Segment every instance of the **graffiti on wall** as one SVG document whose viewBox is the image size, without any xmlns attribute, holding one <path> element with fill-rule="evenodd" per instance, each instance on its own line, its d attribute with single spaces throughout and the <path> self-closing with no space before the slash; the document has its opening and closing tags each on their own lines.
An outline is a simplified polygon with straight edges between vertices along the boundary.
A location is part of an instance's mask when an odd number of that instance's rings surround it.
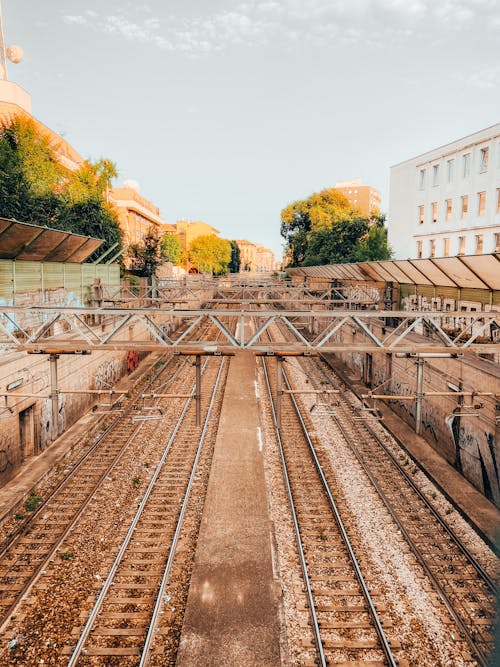
<svg viewBox="0 0 500 667">
<path fill-rule="evenodd" d="M 459 417 L 455 416 L 446 421 L 451 431 L 456 452 L 455 465 L 464 475 L 472 483 L 484 493 L 486 497 L 500 505 L 500 494 L 498 468 L 499 463 L 496 459 L 496 455 L 494 447 L 494 435 L 484 430 L 478 437 L 470 431 Z"/>
<path fill-rule="evenodd" d="M 12 455 L 13 443 L 12 438 L 5 435 L 0 435 L 0 473 L 5 473 L 8 469 L 13 467 Z"/>
<path fill-rule="evenodd" d="M 58 423 L 56 428 L 52 421 L 52 403 L 51 399 L 46 399 L 42 401 L 40 415 L 40 449 L 42 450 L 49 444 L 55 440 L 59 435 L 65 431 L 66 427 L 66 396 L 63 394 L 59 394 L 58 399 Z"/>
<path fill-rule="evenodd" d="M 101 364 L 98 368 L 94 378 L 94 389 L 109 389 L 119 380 L 122 374 L 122 363 L 120 359 L 112 358 Z"/>
</svg>

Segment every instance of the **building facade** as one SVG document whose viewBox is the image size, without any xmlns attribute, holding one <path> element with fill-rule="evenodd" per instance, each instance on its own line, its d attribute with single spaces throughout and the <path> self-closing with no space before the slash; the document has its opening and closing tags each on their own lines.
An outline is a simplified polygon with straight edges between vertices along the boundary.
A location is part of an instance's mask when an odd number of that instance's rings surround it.
<svg viewBox="0 0 500 667">
<path fill-rule="evenodd" d="M 150 230 L 154 230 L 159 237 L 167 231 L 165 223 L 160 216 L 159 208 L 140 194 L 136 187 L 129 187 L 125 182 L 124 187 L 110 189 L 109 194 L 109 201 L 114 207 L 118 216 L 118 221 L 123 233 L 123 243 L 124 247 L 134 244 L 141 243 L 144 237 Z"/>
<path fill-rule="evenodd" d="M 256 254 L 256 271 L 266 273 L 271 272 L 275 270 L 275 256 L 272 250 L 268 249 L 261 245 L 258 244 Z"/>
<path fill-rule="evenodd" d="M 343 194 L 348 200 L 351 207 L 360 211 L 363 215 L 368 217 L 373 214 L 379 214 L 381 209 L 381 194 L 379 190 L 369 185 L 363 185 L 360 177 L 349 181 L 336 182 L 334 189 Z"/>
<path fill-rule="evenodd" d="M 442 257 L 500 252 L 500 123 L 391 167 L 388 237 L 397 259 Z"/>
<path fill-rule="evenodd" d="M 272 272 L 275 267 L 275 257 L 273 251 L 266 248 L 262 245 L 251 242 L 247 240 L 240 239 L 236 241 L 240 250 L 240 272 Z"/>
<path fill-rule="evenodd" d="M 180 242 L 182 249 L 186 254 L 192 241 L 201 236 L 212 235 L 219 236 L 220 231 L 201 221 L 178 220 L 175 226 L 175 230 Z"/>
</svg>

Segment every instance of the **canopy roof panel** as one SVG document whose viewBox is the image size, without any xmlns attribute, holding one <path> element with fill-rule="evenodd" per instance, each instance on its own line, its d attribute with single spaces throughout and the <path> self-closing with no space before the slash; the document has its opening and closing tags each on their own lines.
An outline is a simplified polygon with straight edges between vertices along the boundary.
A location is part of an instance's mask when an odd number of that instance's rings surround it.
<svg viewBox="0 0 500 667">
<path fill-rule="evenodd" d="M 445 287 L 470 288 L 500 290 L 500 253 L 492 254 L 422 259 L 384 261 L 309 267 L 292 268 L 287 270 L 290 274 L 320 277 L 334 277 L 351 280 L 396 281 L 402 284 L 427 285 Z"/>
<path fill-rule="evenodd" d="M 82 263 L 98 248 L 102 245 L 103 240 L 41 226 L 0 218 L 0 259 L 32 261 L 65 262 Z"/>
</svg>

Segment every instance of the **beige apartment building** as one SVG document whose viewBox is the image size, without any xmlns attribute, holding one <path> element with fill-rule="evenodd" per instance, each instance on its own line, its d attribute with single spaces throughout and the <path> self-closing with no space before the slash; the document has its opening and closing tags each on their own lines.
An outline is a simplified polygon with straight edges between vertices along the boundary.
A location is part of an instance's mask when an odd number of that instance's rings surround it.
<svg viewBox="0 0 500 667">
<path fill-rule="evenodd" d="M 342 193 L 348 200 L 352 208 L 357 209 L 365 216 L 369 216 L 372 214 L 379 214 L 381 209 L 381 194 L 379 190 L 369 185 L 363 185 L 360 177 L 352 180 L 337 182 L 334 189 Z"/>
<path fill-rule="evenodd" d="M 114 207 L 117 212 L 119 224 L 123 234 L 123 243 L 124 247 L 134 244 L 141 243 L 143 238 L 150 230 L 154 230 L 160 238 L 167 231 L 176 231 L 174 226 L 165 224 L 160 215 L 159 208 L 140 194 L 138 188 L 126 181 L 121 188 L 114 188 L 109 191 L 109 201 Z"/>
<path fill-rule="evenodd" d="M 270 272 L 274 270 L 275 262 L 275 257 L 273 252 L 262 245 L 245 240 L 235 240 L 240 250 L 240 272 Z"/>
<path fill-rule="evenodd" d="M 261 245 L 258 244 L 256 254 L 256 272 L 270 272 L 274 271 L 275 267 L 275 256 L 272 250 L 268 249 Z"/>
</svg>

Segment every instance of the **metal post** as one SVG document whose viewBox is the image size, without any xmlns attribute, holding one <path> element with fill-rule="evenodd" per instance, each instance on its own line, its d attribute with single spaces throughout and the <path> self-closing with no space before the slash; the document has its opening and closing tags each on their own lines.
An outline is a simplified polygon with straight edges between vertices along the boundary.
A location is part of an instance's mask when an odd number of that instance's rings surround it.
<svg viewBox="0 0 500 667">
<path fill-rule="evenodd" d="M 282 397 L 283 393 L 282 386 L 282 378 L 283 380 L 282 371 L 282 363 L 283 359 L 280 355 L 277 358 L 277 394 L 276 413 L 277 423 L 279 428 L 281 429 L 282 415 Z"/>
<path fill-rule="evenodd" d="M 242 313 L 240 317 L 240 345 L 243 349 L 245 345 L 245 317 L 243 313 Z"/>
<path fill-rule="evenodd" d="M 58 416 L 59 412 L 58 399 L 59 394 L 58 389 L 58 383 L 57 360 L 60 356 L 56 354 L 49 354 L 51 391 L 50 395 L 52 406 L 52 423 L 54 439 L 58 437 Z"/>
<path fill-rule="evenodd" d="M 416 362 L 417 368 L 416 397 L 415 431 L 417 435 L 421 435 L 422 425 L 422 415 L 423 393 L 424 371 L 425 358 L 418 357 Z"/>
<path fill-rule="evenodd" d="M 196 355 L 195 365 L 196 371 L 196 390 L 195 394 L 196 410 L 196 425 L 199 427 L 201 424 L 201 355 Z"/>
</svg>

